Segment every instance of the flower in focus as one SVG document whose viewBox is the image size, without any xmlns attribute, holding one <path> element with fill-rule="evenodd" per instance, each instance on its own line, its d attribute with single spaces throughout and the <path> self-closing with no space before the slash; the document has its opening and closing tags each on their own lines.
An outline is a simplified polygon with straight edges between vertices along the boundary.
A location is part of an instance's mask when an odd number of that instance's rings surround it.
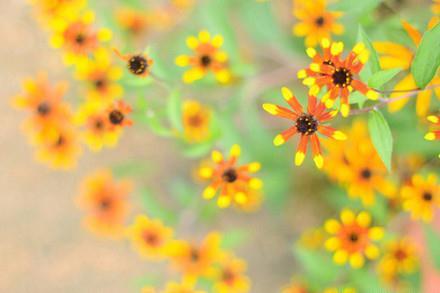
<svg viewBox="0 0 440 293">
<path fill-rule="evenodd" d="M 440 140 L 440 115 L 431 115 L 427 117 L 427 120 L 433 124 L 433 125 L 437 128 L 432 131 L 428 132 L 425 136 L 425 139 L 430 141 L 435 140 Z M 440 158 L 440 153 L 439 156 Z"/>
<path fill-rule="evenodd" d="M 347 209 L 343 209 L 340 215 L 340 221 L 334 219 L 326 220 L 324 228 L 332 236 L 326 240 L 325 245 L 327 250 L 334 252 L 333 259 L 336 264 L 341 265 L 345 264 L 348 261 L 353 268 L 361 268 L 364 264 L 366 256 L 369 259 L 376 259 L 379 255 L 379 249 L 373 242 L 379 240 L 384 236 L 384 229 L 380 227 L 371 227 L 371 216 L 366 212 L 361 212 L 356 215 L 353 211 Z"/>
<path fill-rule="evenodd" d="M 412 220 L 421 219 L 425 222 L 431 222 L 436 210 L 440 205 L 440 186 L 437 181 L 437 177 L 433 174 L 429 174 L 425 180 L 421 175 L 414 175 L 411 181 L 403 186 L 400 193 L 403 200 L 403 209 L 411 213 Z"/>
<path fill-rule="evenodd" d="M 409 71 L 413 60 L 415 55 L 415 50 L 409 49 L 403 45 L 387 41 L 381 42 L 374 42 L 374 47 L 381 56 L 379 58 L 382 69 L 400 68 L 403 70 Z M 425 116 L 429 110 L 431 97 L 434 91 L 438 99 L 440 99 L 440 88 L 428 89 L 418 92 L 416 100 L 416 112 L 418 116 Z M 408 74 L 399 81 L 395 86 L 393 90 L 398 92 L 390 94 L 391 99 L 401 96 L 400 90 L 409 90 L 418 88 L 412 74 L 408 71 Z M 421 33 L 407 22 L 403 21 L 402 23 L 403 27 L 412 40 L 415 47 L 419 45 L 422 37 Z M 390 112 L 396 112 L 402 109 L 408 102 L 411 98 L 407 98 L 399 99 L 393 102 L 390 102 L 388 108 Z M 440 84 L 440 76 L 436 75 L 427 86 Z M 429 26 L 430 28 L 434 26 L 437 21 L 432 21 Z"/>
<path fill-rule="evenodd" d="M 317 95 L 324 86 L 328 89 L 321 101 L 329 108 L 333 107 L 336 99 L 340 97 L 340 108 L 341 114 L 345 117 L 349 116 L 350 109 L 349 96 L 355 89 L 371 100 L 377 100 L 379 97 L 378 93 L 368 87 L 367 85 L 357 78 L 357 76 L 367 61 L 369 56 L 369 52 L 363 43 L 358 43 L 352 50 L 344 60 L 341 55 L 345 45 L 341 42 L 331 42 L 327 39 L 321 40 L 321 46 L 323 50 L 323 54 L 318 54 L 314 48 L 309 48 L 305 51 L 309 57 L 313 59 L 308 69 L 303 69 L 298 72 L 298 78 L 303 79 L 303 84 L 310 86 L 309 94 L 313 96 Z"/>
<path fill-rule="evenodd" d="M 211 114 L 211 109 L 198 102 L 193 100 L 183 102 L 182 112 L 183 111 L 182 115 L 184 136 L 186 140 L 190 143 L 194 143 L 201 142 L 209 138 L 210 134 Z"/>
<path fill-rule="evenodd" d="M 348 131 L 350 139 L 350 141 L 339 142 L 335 141 L 327 141 L 325 144 L 328 149 L 328 154 L 325 158 L 327 166 L 323 169 L 331 178 L 347 188 L 348 194 L 351 198 L 360 198 L 363 204 L 367 206 L 374 204 L 376 191 L 390 198 L 396 195 L 396 188 L 392 181 L 387 178 L 387 169 L 378 155 L 370 139 L 366 124 L 363 120 L 356 120 L 353 124 L 352 128 Z"/>
<path fill-rule="evenodd" d="M 135 222 L 127 229 L 127 235 L 130 239 L 135 249 L 143 256 L 150 259 L 156 259 L 161 258 L 167 255 L 167 251 L 173 233 L 172 229 L 167 227 L 158 219 L 151 219 L 143 215 L 136 216 Z"/>
<path fill-rule="evenodd" d="M 415 272 L 418 263 L 415 246 L 409 239 L 401 239 L 392 241 L 386 244 L 383 257 L 381 259 L 378 266 L 378 271 L 381 277 L 385 280 L 389 282 L 394 281 L 398 277 L 402 275 L 407 275 Z"/>
<path fill-rule="evenodd" d="M 116 49 L 114 49 L 114 51 L 119 58 L 127 63 L 127 67 L 130 73 L 137 76 L 142 77 L 147 77 L 150 73 L 151 67 L 153 64 L 153 60 L 149 58 L 146 54 L 128 54 L 124 55 Z"/>
<path fill-rule="evenodd" d="M 339 140 L 345 140 L 346 136 L 342 132 L 324 124 L 330 120 L 336 115 L 336 111 L 330 112 L 326 111 L 324 104 L 318 102 L 315 96 L 309 95 L 307 112 L 304 111 L 303 108 L 296 98 L 288 88 L 282 87 L 282 95 L 292 109 L 292 111 L 284 107 L 272 104 L 263 104 L 263 109 L 272 115 L 288 119 L 294 122 L 292 126 L 275 137 L 273 142 L 275 146 L 279 146 L 283 144 L 295 134 L 300 135 L 300 140 L 295 157 L 295 165 L 299 166 L 303 163 L 307 150 L 307 146 L 310 140 L 312 148 L 314 162 L 318 168 L 322 168 L 324 161 L 321 152 L 320 141 L 317 133 Z"/>
<path fill-rule="evenodd" d="M 111 40 L 111 31 L 104 29 L 95 30 L 93 26 L 94 18 L 95 18 L 93 12 L 87 11 L 74 20 L 59 21 L 53 26 L 54 34 L 51 39 L 52 46 L 56 48 L 62 48 L 64 51 L 64 62 L 68 65 L 75 64 L 94 52 L 100 45 L 100 42 L 105 42 Z"/>
<path fill-rule="evenodd" d="M 191 68 L 183 74 L 183 81 L 186 83 L 191 83 L 204 77 L 210 72 L 212 72 L 220 83 L 227 83 L 232 77 L 227 65 L 228 57 L 226 53 L 220 49 L 223 43 L 223 37 L 219 35 L 216 35 L 211 38 L 210 32 L 205 31 L 201 31 L 197 37 L 193 36 L 188 37 L 186 41 L 187 45 L 194 53 L 193 55 L 181 55 L 176 58 L 176 64 L 181 67 L 185 67 L 190 66 Z"/>
<path fill-rule="evenodd" d="M 95 101 L 88 101 L 80 106 L 75 118 L 77 124 L 84 127 L 84 129 L 81 134 L 84 141 L 92 151 L 99 151 L 104 147 L 115 147 L 123 130 L 111 126 L 108 116 L 106 105 L 101 102 Z"/>
<path fill-rule="evenodd" d="M 127 198 L 131 190 L 131 183 L 126 180 L 116 181 L 109 170 L 99 170 L 88 177 L 83 181 L 78 202 L 81 208 L 86 211 L 87 215 L 85 219 L 85 224 L 89 230 L 99 235 L 110 237 L 121 237 L 124 233 L 124 224 L 129 207 Z"/>
<path fill-rule="evenodd" d="M 200 245 L 192 244 L 182 241 L 177 241 L 173 244 L 170 252 L 171 260 L 177 270 L 183 273 L 184 279 L 191 283 L 199 277 L 208 275 L 212 269 L 215 262 L 220 258 L 222 253 L 220 249 L 220 240 L 221 238 L 219 234 L 214 232 L 207 235 Z"/>
<path fill-rule="evenodd" d="M 122 87 L 118 84 L 118 80 L 122 77 L 122 69 L 113 65 L 109 53 L 105 48 L 95 50 L 93 59 L 84 59 L 77 63 L 77 68 L 76 77 L 80 80 L 86 81 L 88 85 L 87 99 L 109 102 L 121 97 L 123 93 Z"/>
<path fill-rule="evenodd" d="M 224 293 L 238 293 L 249 292 L 250 286 L 250 282 L 247 276 L 244 275 L 246 270 L 246 263 L 242 260 L 235 257 L 231 255 L 227 255 L 222 260 L 221 258 L 219 268 L 215 272 L 213 277 L 214 279 L 214 288 L 215 292 Z"/>
<path fill-rule="evenodd" d="M 149 26 L 149 22 L 148 15 L 144 11 L 140 11 L 137 9 L 130 8 L 118 8 L 116 11 L 116 20 L 120 27 L 131 34 L 137 36 L 147 31 Z"/>
<path fill-rule="evenodd" d="M 128 114 L 132 112 L 132 110 L 130 106 L 120 99 L 119 101 L 114 102 L 109 108 L 108 106 L 107 113 L 108 120 L 110 123 L 110 128 L 113 129 L 120 129 L 127 126 L 131 126 L 132 124 L 132 120 L 127 117 Z"/>
<path fill-rule="evenodd" d="M 237 163 L 238 157 L 240 156 L 241 150 L 238 145 L 233 145 L 230 151 L 230 157 L 226 160 L 219 151 L 213 151 L 211 156 L 215 166 L 202 166 L 199 170 L 200 177 L 211 181 L 211 183 L 203 192 L 203 197 L 206 199 L 212 199 L 220 190 L 220 195 L 218 198 L 217 203 L 219 207 L 224 208 L 228 207 L 231 203 L 245 203 L 247 200 L 247 195 L 250 190 L 260 190 L 262 187 L 262 183 L 260 179 L 252 177 L 250 174 L 258 171 L 261 166 L 259 162 L 254 162 L 244 165 L 239 166 Z"/>
<path fill-rule="evenodd" d="M 334 34 L 338 35 L 343 34 L 344 28 L 341 24 L 337 23 L 337 19 L 341 17 L 342 13 L 333 11 L 327 11 L 326 6 L 326 0 L 319 0 L 305 1 L 293 0 L 293 15 L 300 21 L 293 28 L 293 34 L 300 37 L 305 36 L 305 43 L 307 47 L 315 47 L 323 38 L 331 39 L 331 35 Z"/>
</svg>

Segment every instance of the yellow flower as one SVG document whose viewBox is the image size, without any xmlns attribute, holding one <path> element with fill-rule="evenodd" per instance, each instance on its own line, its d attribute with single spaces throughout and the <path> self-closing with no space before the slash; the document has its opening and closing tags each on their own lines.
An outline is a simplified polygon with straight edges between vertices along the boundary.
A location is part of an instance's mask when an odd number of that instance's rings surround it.
<svg viewBox="0 0 440 293">
<path fill-rule="evenodd" d="M 199 290 L 194 289 L 194 286 L 188 282 L 181 283 L 171 282 L 167 284 L 165 290 L 161 292 L 164 293 L 206 293 L 205 291 Z"/>
<path fill-rule="evenodd" d="M 380 240 L 383 236 L 384 232 L 383 228 L 377 227 L 371 227 L 371 215 L 364 211 L 357 214 L 348 209 L 343 209 L 340 215 L 340 221 L 334 219 L 326 220 L 324 228 L 332 236 L 325 241 L 325 246 L 327 250 L 334 252 L 333 259 L 336 264 L 341 265 L 345 264 L 348 261 L 353 268 L 361 268 L 364 264 L 366 256 L 369 259 L 376 259 L 379 255 L 379 249 L 374 243 L 375 241 Z"/>
<path fill-rule="evenodd" d="M 357 291 L 356 289 L 349 287 L 344 288 L 340 289 L 336 288 L 327 288 L 322 292 L 325 293 L 356 293 Z"/>
<path fill-rule="evenodd" d="M 295 280 L 294 280 L 289 284 L 287 285 L 282 288 L 281 293 L 309 293 L 311 292 L 307 285 L 301 282 L 299 282 Z"/>
<path fill-rule="evenodd" d="M 183 111 L 182 115 L 184 136 L 186 140 L 190 143 L 194 143 L 201 142 L 208 139 L 210 135 L 211 109 L 198 102 L 193 100 L 188 100 L 183 103 L 182 111 Z"/>
<path fill-rule="evenodd" d="M 340 35 L 344 32 L 344 27 L 336 21 L 342 16 L 342 12 L 327 11 L 326 6 L 326 0 L 313 0 L 307 1 L 293 0 L 293 14 L 299 21 L 293 28 L 293 34 L 300 37 L 306 36 L 305 43 L 307 47 L 315 47 L 323 38 L 331 39 L 332 34 Z"/>
<path fill-rule="evenodd" d="M 212 199 L 220 190 L 220 195 L 218 198 L 217 203 L 219 207 L 224 208 L 228 207 L 232 203 L 244 203 L 247 199 L 248 190 L 260 190 L 262 187 L 262 180 L 253 177 L 249 174 L 257 172 L 260 168 L 260 164 L 258 162 L 254 162 L 240 166 L 237 165 L 237 160 L 240 155 L 241 150 L 238 145 L 233 145 L 230 151 L 230 157 L 226 160 L 219 151 L 213 151 L 211 156 L 215 166 L 202 166 L 199 170 L 200 177 L 211 181 L 211 183 L 204 191 L 202 196 L 206 199 Z"/>
<path fill-rule="evenodd" d="M 176 58 L 176 65 L 183 67 L 190 66 L 191 68 L 183 74 L 183 81 L 186 83 L 191 83 L 204 77 L 210 72 L 212 72 L 220 83 L 225 83 L 229 82 L 231 78 L 231 74 L 228 68 L 228 57 L 226 53 L 220 49 L 223 43 L 223 37 L 219 35 L 211 36 L 209 32 L 205 31 L 201 31 L 197 37 L 193 36 L 188 37 L 186 41 L 187 45 L 194 53 L 193 55 L 181 55 Z"/>
<path fill-rule="evenodd" d="M 122 76 L 122 69 L 116 66 L 112 65 L 111 55 L 106 49 L 100 48 L 95 51 L 92 59 L 83 59 L 77 62 L 77 66 L 76 77 L 80 80 L 87 82 L 88 86 L 88 89 L 86 97 L 91 100 L 96 100 L 106 102 L 110 102 L 121 97 L 123 93 L 123 88 L 118 83 Z"/>
<path fill-rule="evenodd" d="M 324 242 L 325 236 L 324 232 L 322 228 L 314 228 L 306 230 L 304 233 L 303 232 L 299 240 L 299 244 L 309 249 L 317 249 L 321 248 Z"/>
<path fill-rule="evenodd" d="M 440 115 L 438 114 L 436 115 L 431 115 L 427 117 L 427 120 L 434 125 L 433 126 L 434 129 L 426 134 L 424 138 L 429 141 L 438 140 L 440 140 Z M 440 159 L 440 155 L 439 153 L 439 157 Z"/>
<path fill-rule="evenodd" d="M 93 53 L 100 47 L 100 43 L 109 41 L 111 38 L 111 32 L 107 29 L 100 29 L 96 30 L 93 26 L 95 17 L 91 11 L 86 11 L 73 20 L 63 19 L 53 24 L 53 29 L 54 33 L 51 39 L 51 45 L 56 48 L 62 48 L 64 52 L 64 60 L 65 64 L 70 65 L 76 64 L 78 61 L 82 61 L 88 57 L 88 55 Z"/>
<path fill-rule="evenodd" d="M 99 151 L 104 147 L 115 147 L 122 133 L 122 128 L 115 128 L 111 126 L 109 121 L 106 104 L 96 101 L 89 101 L 80 106 L 76 118 L 76 123 L 84 128 L 81 134 L 84 141 L 92 151 Z"/>
<path fill-rule="evenodd" d="M 425 222 L 431 222 L 435 211 L 440 205 L 440 186 L 437 181 L 437 176 L 430 173 L 426 179 L 419 175 L 414 175 L 409 183 L 405 184 L 401 189 L 401 194 L 403 201 L 403 209 L 411 213 L 412 220 L 421 219 Z"/>
<path fill-rule="evenodd" d="M 45 25 L 52 26 L 58 21 L 65 19 L 74 19 L 87 4 L 87 0 L 30 0 L 30 3 L 35 7 L 37 14 L 37 18 L 42 21 Z"/>
<path fill-rule="evenodd" d="M 143 215 L 136 216 L 135 222 L 127 229 L 127 235 L 130 239 L 135 249 L 143 256 L 150 259 L 155 259 L 162 258 L 167 255 L 167 252 L 173 232 L 171 228 L 164 226 L 160 220 L 155 219 L 151 219 Z"/>
<path fill-rule="evenodd" d="M 227 255 L 219 261 L 219 268 L 215 272 L 213 277 L 214 281 L 214 292 L 223 293 L 240 293 L 249 292 L 250 288 L 250 282 L 248 277 L 244 275 L 246 270 L 246 263 L 242 260 L 235 257 L 231 255 Z"/>
<path fill-rule="evenodd" d="M 401 68 L 402 70 L 409 71 L 413 59 L 416 51 L 399 44 L 387 41 L 383 42 L 374 42 L 374 47 L 380 55 L 380 64 L 383 69 Z M 419 92 L 416 99 L 416 112 L 418 116 L 425 116 L 429 110 L 431 101 L 431 97 L 434 92 L 438 99 L 440 99 L 440 88 L 429 89 Z M 418 88 L 411 73 L 408 74 L 394 86 L 394 91 L 409 90 Z M 402 25 L 413 42 L 416 49 L 420 43 L 422 37 L 421 33 L 407 22 L 403 20 Z M 408 102 L 411 99 L 409 98 L 400 99 L 393 102 L 389 103 L 389 112 L 396 112 L 402 109 Z M 428 86 L 440 84 L 440 76 L 436 75 Z M 395 98 L 401 96 L 402 93 L 397 92 L 391 94 L 389 98 Z M 430 22 L 429 27 L 433 27 L 439 20 L 434 20 Z"/>
<path fill-rule="evenodd" d="M 110 171 L 105 169 L 97 171 L 86 178 L 82 183 L 78 203 L 82 209 L 86 211 L 87 215 L 84 222 L 87 228 L 91 231 L 99 235 L 115 238 L 123 237 L 124 231 L 124 223 L 129 209 L 129 205 L 127 201 L 127 197 L 131 190 L 131 184 L 128 180 L 115 181 Z"/>
<path fill-rule="evenodd" d="M 397 240 L 391 241 L 386 245 L 383 256 L 380 261 L 378 265 L 378 273 L 385 281 L 390 282 L 395 280 L 398 276 L 414 273 L 418 265 L 418 261 L 414 244 L 408 239 L 401 239 Z"/>
<path fill-rule="evenodd" d="M 143 11 L 138 10 L 140 9 L 135 9 L 127 7 L 123 7 L 117 9 L 115 14 L 117 22 L 121 28 L 133 35 L 137 36 L 147 31 L 149 27 L 149 21 L 148 14 Z"/>
<path fill-rule="evenodd" d="M 170 254 L 171 260 L 175 268 L 183 274 L 185 280 L 191 283 L 201 276 L 207 276 L 212 270 L 214 263 L 218 261 L 222 253 L 220 249 L 220 234 L 212 232 L 206 236 L 200 245 L 188 243 L 184 241 L 175 241 L 170 247 Z"/>
<path fill-rule="evenodd" d="M 390 198 L 396 195 L 396 187 L 387 177 L 387 170 L 377 153 L 370 140 L 365 122 L 361 121 L 356 121 L 353 126 L 348 135 L 351 139 L 343 142 L 331 141 L 325 142 L 330 152 L 325 158 L 326 164 L 324 171 L 332 178 L 348 189 L 348 195 L 352 198 L 360 198 L 363 204 L 367 206 L 374 204 L 376 191 Z"/>
<path fill-rule="evenodd" d="M 440 0 L 433 0 L 433 3 L 431 7 L 433 13 L 436 14 L 440 14 Z"/>
</svg>

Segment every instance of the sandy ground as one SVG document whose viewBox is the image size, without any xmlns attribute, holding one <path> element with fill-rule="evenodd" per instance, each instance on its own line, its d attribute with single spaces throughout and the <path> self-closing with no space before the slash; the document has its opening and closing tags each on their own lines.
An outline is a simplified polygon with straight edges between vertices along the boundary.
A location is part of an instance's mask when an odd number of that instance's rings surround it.
<svg viewBox="0 0 440 293">
<path fill-rule="evenodd" d="M 4 41 L 0 49 L 1 64 L 0 69 L 0 123 L 0 149 L 2 154 L 0 168 L 0 187 L 3 192 L 0 197 L 0 292 L 135 292 L 135 280 L 158 268 L 156 264 L 143 261 L 132 251 L 127 243 L 99 239 L 82 228 L 81 223 L 82 214 L 73 204 L 81 177 L 97 168 L 126 160 L 145 160 L 158 167 L 150 181 L 158 188 L 166 186 L 169 170 L 182 171 L 187 162 L 181 160 L 169 142 L 155 137 L 149 133 L 135 128 L 126 133 L 123 141 L 117 149 L 94 154 L 86 152 L 76 170 L 71 172 L 55 172 L 33 161 L 33 152 L 19 128 L 25 115 L 10 108 L 10 97 L 20 91 L 20 83 L 23 78 L 44 70 L 52 77 L 58 80 L 66 76 L 67 72 L 60 62 L 60 55 L 47 46 L 48 37 L 31 16 L 31 12 L 24 0 L 2 0 L 0 4 L 0 35 Z M 221 231 L 238 225 L 251 231 L 251 239 L 236 252 L 249 262 L 249 274 L 254 283 L 252 292 L 276 292 L 279 287 L 290 279 L 294 263 L 290 248 L 295 226 L 297 231 L 304 219 L 305 213 L 290 216 L 274 215 L 264 211 L 252 215 L 227 212 L 216 221 L 215 227 Z M 207 229 L 196 224 L 190 229 L 193 234 L 201 235 Z M 189 236 L 177 231 L 184 238 Z"/>
</svg>

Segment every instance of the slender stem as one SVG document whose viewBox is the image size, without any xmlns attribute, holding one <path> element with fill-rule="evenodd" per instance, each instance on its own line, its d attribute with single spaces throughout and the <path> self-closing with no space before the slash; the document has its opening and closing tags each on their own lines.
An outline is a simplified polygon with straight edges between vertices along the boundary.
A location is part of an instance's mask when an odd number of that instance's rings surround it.
<svg viewBox="0 0 440 293">
<path fill-rule="evenodd" d="M 165 89 L 165 90 L 170 91 L 170 87 L 164 80 L 160 78 L 152 72 L 150 72 L 150 75 L 153 80 L 160 86 Z"/>
</svg>

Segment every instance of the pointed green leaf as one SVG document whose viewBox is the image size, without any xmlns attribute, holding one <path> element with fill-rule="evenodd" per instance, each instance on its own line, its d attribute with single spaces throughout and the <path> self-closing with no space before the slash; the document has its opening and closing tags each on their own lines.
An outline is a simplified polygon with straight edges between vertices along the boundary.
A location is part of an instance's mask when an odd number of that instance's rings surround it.
<svg viewBox="0 0 440 293">
<path fill-rule="evenodd" d="M 383 85 L 387 83 L 395 77 L 401 70 L 400 68 L 393 68 L 395 69 L 391 69 L 379 71 L 375 73 L 369 78 L 368 83 L 368 84 L 371 88 L 380 89 L 384 86 Z"/>
<path fill-rule="evenodd" d="M 370 135 L 374 146 L 378 154 L 385 165 L 390 172 L 391 169 L 391 163 L 393 143 L 393 139 L 391 131 L 387 122 L 385 118 L 380 111 L 374 110 L 369 113 L 368 126 Z"/>
</svg>

